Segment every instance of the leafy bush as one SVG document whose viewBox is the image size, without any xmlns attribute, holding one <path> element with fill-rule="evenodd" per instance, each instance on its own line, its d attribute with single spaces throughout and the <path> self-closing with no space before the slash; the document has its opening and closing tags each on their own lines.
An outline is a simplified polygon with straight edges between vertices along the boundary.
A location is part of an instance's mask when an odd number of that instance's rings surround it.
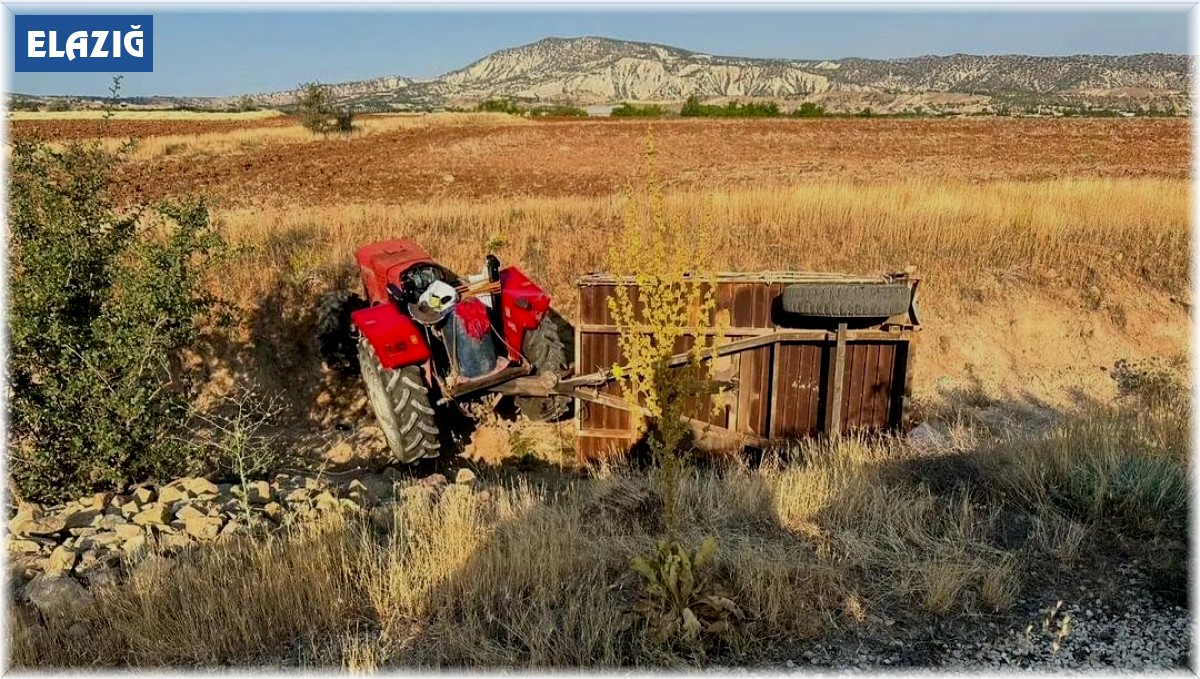
<svg viewBox="0 0 1200 679">
<path fill-rule="evenodd" d="M 588 115 L 587 111 L 581 108 L 564 105 L 543 105 L 529 109 L 530 115 L 537 117 L 544 116 L 567 117 L 585 117 Z"/>
<path fill-rule="evenodd" d="M 680 112 L 681 117 L 734 117 L 743 118 L 776 117 L 782 115 L 778 105 L 774 102 L 749 102 L 744 104 L 734 101 L 729 102 L 725 106 L 701 104 L 694 94 L 687 99 Z"/>
<path fill-rule="evenodd" d="M 38 111 L 42 108 L 38 101 L 30 99 L 17 99 L 15 98 L 10 100 L 10 110 L 15 111 Z"/>
<path fill-rule="evenodd" d="M 181 351 L 196 340 L 200 322 L 216 310 L 217 302 L 201 283 L 208 264 L 220 251 L 222 242 L 210 228 L 208 210 L 202 201 L 165 204 L 152 211 L 140 207 L 119 211 L 110 200 L 113 173 L 130 146 L 108 153 L 97 143 L 72 142 L 58 151 L 36 140 L 17 140 L 12 144 L 9 189 L 10 315 L 9 418 L 10 471 L 21 494 L 36 500 L 59 499 L 136 480 L 184 473 L 193 452 L 182 436 L 189 400 L 180 360 Z"/>
<path fill-rule="evenodd" d="M 827 115 L 825 109 L 819 105 L 811 102 L 804 102 L 790 114 L 794 117 L 819 117 Z"/>
<path fill-rule="evenodd" d="M 526 110 L 511 100 L 505 99 L 498 99 L 496 100 L 488 100 L 481 103 L 477 106 L 476 111 L 481 112 L 491 112 L 506 113 L 512 115 L 523 115 Z"/>
<path fill-rule="evenodd" d="M 668 112 L 662 106 L 656 105 L 635 105 L 626 102 L 611 110 L 610 116 L 615 117 L 664 117 Z"/>
</svg>

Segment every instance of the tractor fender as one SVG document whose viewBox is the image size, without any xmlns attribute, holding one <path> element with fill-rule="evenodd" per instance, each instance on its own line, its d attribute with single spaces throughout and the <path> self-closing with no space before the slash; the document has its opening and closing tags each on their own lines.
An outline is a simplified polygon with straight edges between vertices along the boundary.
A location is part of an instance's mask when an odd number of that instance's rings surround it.
<svg viewBox="0 0 1200 679">
<path fill-rule="evenodd" d="M 351 321 L 374 349 L 383 367 L 389 370 L 412 365 L 422 364 L 430 358 L 431 353 L 421 331 L 413 320 L 402 313 L 394 304 L 385 303 L 358 310 L 351 314 Z"/>
</svg>

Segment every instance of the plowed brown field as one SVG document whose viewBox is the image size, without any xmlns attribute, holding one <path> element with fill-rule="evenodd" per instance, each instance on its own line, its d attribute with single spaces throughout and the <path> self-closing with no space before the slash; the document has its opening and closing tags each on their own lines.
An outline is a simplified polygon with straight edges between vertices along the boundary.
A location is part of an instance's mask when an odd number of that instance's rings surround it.
<svg viewBox="0 0 1200 679">
<path fill-rule="evenodd" d="M 643 121 L 562 120 L 519 125 L 433 125 L 394 129 L 347 138 L 296 137 L 270 143 L 246 144 L 229 153 L 192 152 L 152 158 L 136 164 L 123 179 L 129 192 L 147 198 L 201 191 L 230 206 L 264 203 L 403 202 L 433 198 L 471 199 L 528 196 L 596 196 L 612 194 L 640 174 L 646 133 L 651 130 L 659 150 L 658 166 L 668 187 L 681 189 L 777 186 L 829 181 L 858 183 L 918 179 L 945 181 L 1031 180 L 1076 177 L 1188 177 L 1189 124 L 1176 119 L 958 119 L 695 120 Z M 295 125 L 289 118 L 235 122 L 121 121 L 120 135 L 173 134 Z M 26 121 L 17 129 L 55 136 L 76 136 L 97 128 L 96 121 Z"/>
<path fill-rule="evenodd" d="M 143 138 L 163 136 L 219 133 L 258 128 L 295 126 L 295 121 L 285 116 L 265 118 L 194 120 L 148 119 L 133 120 L 121 119 L 106 121 L 98 119 L 20 120 L 10 121 L 10 133 L 15 137 L 36 134 L 47 140 L 66 140 L 105 137 Z"/>
</svg>

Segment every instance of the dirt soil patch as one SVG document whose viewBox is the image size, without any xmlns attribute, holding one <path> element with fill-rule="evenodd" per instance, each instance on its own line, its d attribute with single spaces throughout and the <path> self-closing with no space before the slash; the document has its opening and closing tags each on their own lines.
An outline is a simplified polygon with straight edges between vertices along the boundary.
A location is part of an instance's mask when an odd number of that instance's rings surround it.
<svg viewBox="0 0 1200 679">
<path fill-rule="evenodd" d="M 812 181 L 874 182 L 900 179 L 1031 180 L 1070 177 L 1188 177 L 1188 122 L 1172 120 L 959 119 L 939 120 L 836 119 L 826 120 L 677 120 L 649 122 L 555 121 L 526 125 L 453 125 L 400 129 L 378 134 L 265 145 L 214 156 L 181 155 L 155 159 L 132 167 L 123 179 L 130 193 L 152 198 L 202 191 L 235 205 L 260 204 L 264 201 L 310 204 L 367 200 L 403 202 L 439 198 L 609 196 L 640 177 L 648 132 L 655 138 L 660 174 L 668 188 L 780 186 Z M 165 123 L 174 134 L 196 123 Z"/>
<path fill-rule="evenodd" d="M 10 135 L 17 137 L 35 134 L 46 140 L 64 141 L 102 137 L 116 138 L 129 137 L 140 138 L 175 135 L 217 133 L 256 128 L 274 128 L 295 125 L 295 121 L 286 115 L 266 118 L 195 120 L 146 119 L 137 120 L 117 119 L 106 121 L 98 119 L 17 120 L 9 122 Z"/>
</svg>

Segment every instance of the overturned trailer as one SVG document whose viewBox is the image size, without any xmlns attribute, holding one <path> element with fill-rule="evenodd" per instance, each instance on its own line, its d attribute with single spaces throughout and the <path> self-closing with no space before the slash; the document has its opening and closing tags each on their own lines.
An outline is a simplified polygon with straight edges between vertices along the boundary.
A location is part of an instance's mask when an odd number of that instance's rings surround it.
<svg viewBox="0 0 1200 679">
<path fill-rule="evenodd" d="M 871 277 L 805 272 L 726 273 L 716 275 L 716 314 L 724 318 L 713 378 L 730 386 L 726 392 L 697 401 L 687 414 L 699 444 L 708 449 L 766 446 L 770 440 L 895 429 L 901 426 L 910 387 L 916 335 L 920 325 L 916 301 L 920 278 L 911 271 Z M 594 459 L 627 450 L 632 442 L 630 428 L 632 412 L 610 370 L 623 361 L 609 303 L 618 286 L 634 284 L 605 274 L 590 274 L 578 280 L 579 316 L 575 329 L 574 371 L 577 376 L 560 382 L 559 390 L 574 395 L 579 456 Z M 676 366 L 686 364 L 685 352 L 698 335 L 717 332 L 715 317 L 708 327 L 690 328 L 677 347 Z"/>
</svg>

